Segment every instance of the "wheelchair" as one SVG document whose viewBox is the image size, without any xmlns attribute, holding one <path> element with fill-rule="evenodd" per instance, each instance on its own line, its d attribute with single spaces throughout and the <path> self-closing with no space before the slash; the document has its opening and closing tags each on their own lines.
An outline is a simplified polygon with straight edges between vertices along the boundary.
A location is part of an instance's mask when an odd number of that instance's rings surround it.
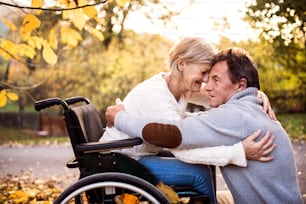
<svg viewBox="0 0 306 204">
<path fill-rule="evenodd" d="M 131 147 L 142 144 L 142 139 L 138 138 L 126 139 L 104 143 L 98 142 L 100 137 L 103 133 L 104 129 L 100 115 L 95 106 L 86 97 L 80 96 L 65 99 L 55 98 L 50 98 L 34 102 L 36 111 L 40 111 L 43 109 L 58 105 L 62 107 L 67 130 L 74 154 L 74 158 L 67 162 L 66 166 L 69 168 L 78 168 L 80 173 L 78 181 L 67 188 L 57 197 L 54 203 L 85 203 L 126 204 L 139 203 L 166 204 L 170 202 L 167 196 L 156 187 L 158 182 L 153 174 L 144 166 L 132 158 L 114 150 Z M 183 203 L 210 203 L 208 195 L 202 195 L 191 188 L 187 186 L 172 186 L 178 197 L 188 199 Z M 216 189 L 216 180 L 215 167 L 211 165 L 213 174 L 214 186 Z M 173 156 L 163 152 L 161 156 Z"/>
</svg>

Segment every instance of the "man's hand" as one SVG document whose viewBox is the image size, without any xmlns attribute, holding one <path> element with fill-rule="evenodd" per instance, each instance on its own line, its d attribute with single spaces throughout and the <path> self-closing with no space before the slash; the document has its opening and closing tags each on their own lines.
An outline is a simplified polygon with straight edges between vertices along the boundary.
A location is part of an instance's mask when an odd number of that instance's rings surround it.
<svg viewBox="0 0 306 204">
<path fill-rule="evenodd" d="M 125 110 L 124 105 L 121 103 L 113 106 L 111 106 L 107 107 L 105 114 L 107 122 L 107 126 L 110 127 L 114 126 L 114 123 L 117 113 L 123 110 Z"/>
<path fill-rule="evenodd" d="M 246 157 L 249 160 L 255 160 L 263 162 L 267 162 L 272 160 L 275 158 L 273 157 L 268 155 L 276 148 L 276 144 L 273 144 L 275 137 L 274 135 L 271 136 L 269 130 L 261 140 L 257 142 L 255 141 L 260 135 L 261 131 L 259 130 L 246 138 L 242 141 L 243 146 L 245 151 Z"/>
</svg>

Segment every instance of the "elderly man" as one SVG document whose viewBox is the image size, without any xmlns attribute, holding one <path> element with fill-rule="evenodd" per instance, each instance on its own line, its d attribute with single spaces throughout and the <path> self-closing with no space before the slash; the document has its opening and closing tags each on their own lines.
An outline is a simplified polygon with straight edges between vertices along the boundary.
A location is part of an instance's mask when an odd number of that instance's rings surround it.
<svg viewBox="0 0 306 204">
<path fill-rule="evenodd" d="M 205 89 L 208 91 L 210 98 L 210 104 L 213 108 L 202 115 L 186 118 L 179 121 L 155 121 L 149 118 L 140 118 L 129 114 L 123 110 L 125 108 L 121 105 L 109 107 L 106 114 L 109 124 L 114 124 L 116 128 L 128 134 L 136 137 L 140 137 L 152 144 L 168 148 L 193 148 L 207 146 L 230 145 L 234 144 L 259 129 L 263 132 L 269 131 L 276 136 L 274 142 L 278 147 L 271 153 L 275 160 L 267 163 L 261 163 L 257 161 L 248 161 L 248 166 L 244 168 L 232 165 L 221 167 L 222 174 L 234 198 L 235 202 L 239 204 L 249 203 L 282 203 L 299 204 L 303 203 L 301 194 L 297 180 L 296 169 L 292 147 L 287 134 L 278 121 L 271 120 L 267 114 L 263 111 L 261 103 L 256 97 L 257 92 L 260 88 L 259 83 L 259 78 L 256 64 L 246 51 L 238 48 L 231 48 L 220 51 L 217 55 L 209 76 Z"/>
</svg>

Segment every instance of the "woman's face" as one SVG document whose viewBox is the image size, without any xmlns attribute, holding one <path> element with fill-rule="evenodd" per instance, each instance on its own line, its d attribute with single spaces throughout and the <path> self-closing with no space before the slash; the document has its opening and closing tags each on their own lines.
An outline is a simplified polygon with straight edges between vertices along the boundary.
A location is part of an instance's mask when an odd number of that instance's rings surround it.
<svg viewBox="0 0 306 204">
<path fill-rule="evenodd" d="M 182 84 L 184 87 L 185 91 L 198 92 L 199 92 L 203 82 L 207 82 L 208 78 L 208 73 L 210 70 L 211 66 L 208 64 L 197 64 L 187 63 L 183 61 L 180 65 L 182 65 L 183 66 L 179 67 L 182 72 L 183 76 L 182 77 Z"/>
</svg>

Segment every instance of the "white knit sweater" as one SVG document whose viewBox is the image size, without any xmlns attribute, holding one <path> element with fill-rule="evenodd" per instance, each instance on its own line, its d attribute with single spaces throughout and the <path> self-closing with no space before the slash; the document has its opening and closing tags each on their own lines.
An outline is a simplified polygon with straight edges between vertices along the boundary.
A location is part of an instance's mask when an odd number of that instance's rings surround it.
<svg viewBox="0 0 306 204">
<path fill-rule="evenodd" d="M 186 110 L 187 102 L 183 97 L 178 101 L 176 100 L 168 88 L 167 84 L 163 77 L 163 72 L 139 84 L 132 90 L 131 90 L 123 101 L 123 103 L 127 112 L 142 117 L 149 117 L 152 119 L 161 119 L 178 120 L 186 117 Z M 185 162 L 189 163 L 210 164 L 218 166 L 224 166 L 228 164 L 232 164 L 245 167 L 247 164 L 243 147 L 241 142 L 239 142 L 234 145 L 228 146 L 207 147 L 190 149 L 173 149 L 169 150 L 175 155 L 175 157 Z M 132 148 L 120 150 L 122 152 L 137 159 L 141 156 L 157 154 L 161 149 L 161 148 L 145 143 Z M 131 138 L 130 136 L 118 130 L 114 127 L 110 128 L 107 128 L 100 140 L 105 142 L 120 139 Z"/>
</svg>

